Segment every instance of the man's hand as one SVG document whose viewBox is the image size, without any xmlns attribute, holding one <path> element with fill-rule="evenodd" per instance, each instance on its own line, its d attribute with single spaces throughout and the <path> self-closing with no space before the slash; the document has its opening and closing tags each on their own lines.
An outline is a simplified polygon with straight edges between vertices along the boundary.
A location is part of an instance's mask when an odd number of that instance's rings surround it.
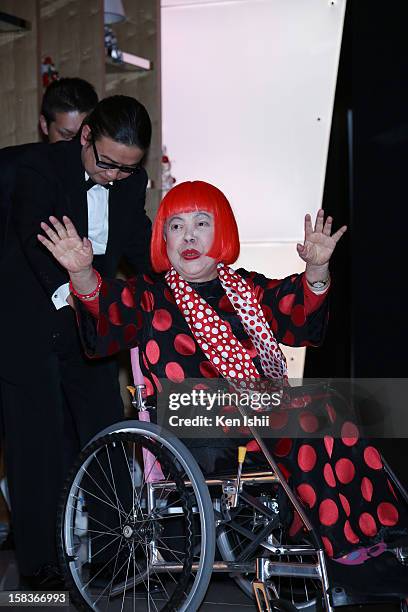
<svg viewBox="0 0 408 612">
<path fill-rule="evenodd" d="M 77 292 L 85 295 L 92 292 L 97 287 L 97 278 L 92 267 L 93 253 L 92 245 L 88 238 L 81 239 L 78 234 L 75 227 L 69 218 L 64 215 L 62 224 L 56 217 L 51 216 L 49 219 L 53 227 L 52 229 L 46 222 L 41 222 L 41 227 L 48 237 L 48 239 L 41 234 L 37 235 L 39 241 L 51 252 L 54 257 L 69 273 L 73 287 Z"/>
<path fill-rule="evenodd" d="M 52 229 L 47 223 L 43 222 L 40 224 L 42 229 L 48 237 L 48 238 L 40 234 L 37 235 L 38 240 L 49 250 L 57 261 L 70 273 L 76 274 L 90 270 L 92 266 L 93 254 L 92 245 L 88 238 L 81 239 L 78 234 L 75 227 L 69 218 L 64 215 L 62 224 L 56 217 L 50 216 L 49 219 L 53 227 Z"/>
</svg>

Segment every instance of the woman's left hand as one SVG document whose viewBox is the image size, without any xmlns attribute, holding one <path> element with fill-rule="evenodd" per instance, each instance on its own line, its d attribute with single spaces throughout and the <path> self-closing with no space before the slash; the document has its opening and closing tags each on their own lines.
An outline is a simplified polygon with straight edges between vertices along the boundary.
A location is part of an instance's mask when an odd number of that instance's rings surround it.
<svg viewBox="0 0 408 612">
<path fill-rule="evenodd" d="M 310 214 L 305 215 L 305 236 L 303 245 L 297 243 L 297 250 L 300 257 L 310 266 L 322 266 L 328 263 L 338 241 L 346 231 L 347 227 L 343 226 L 331 236 L 333 218 L 329 216 L 324 222 L 324 212 L 321 208 L 317 214 L 314 229 L 313 227 Z"/>
</svg>

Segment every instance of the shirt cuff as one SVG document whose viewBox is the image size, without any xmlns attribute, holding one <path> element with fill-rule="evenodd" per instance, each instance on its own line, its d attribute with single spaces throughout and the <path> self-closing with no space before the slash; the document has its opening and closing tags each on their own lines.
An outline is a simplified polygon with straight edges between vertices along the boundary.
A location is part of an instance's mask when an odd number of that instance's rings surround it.
<svg viewBox="0 0 408 612">
<path fill-rule="evenodd" d="M 65 284 L 60 286 L 53 294 L 51 299 L 57 311 L 58 310 L 69 305 L 66 300 L 70 293 L 69 282 Z"/>
</svg>

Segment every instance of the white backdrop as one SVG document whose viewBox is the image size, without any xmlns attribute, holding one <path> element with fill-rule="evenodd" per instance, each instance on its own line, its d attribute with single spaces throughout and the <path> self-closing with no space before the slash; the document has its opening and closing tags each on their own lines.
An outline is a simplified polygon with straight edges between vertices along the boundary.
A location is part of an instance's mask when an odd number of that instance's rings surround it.
<svg viewBox="0 0 408 612">
<path fill-rule="evenodd" d="M 162 0 L 162 67 L 163 141 L 173 162 L 173 173 L 179 181 L 198 178 L 212 182 L 226 192 L 236 211 L 243 241 L 297 240 L 301 233 L 303 212 L 316 210 L 321 202 L 345 4 L 344 0 L 333 2 L 326 0 L 242 0 L 220 1 Z"/>
<path fill-rule="evenodd" d="M 321 204 L 346 0 L 162 0 L 162 92 L 163 140 L 172 163 L 172 173 L 178 181 L 199 179 L 208 181 L 219 187 L 229 199 L 237 216 L 242 246 L 239 264 L 274 277 L 286 275 L 304 268 L 296 253 L 295 244 L 303 236 L 303 219 L 306 212 L 315 213 Z"/>
</svg>

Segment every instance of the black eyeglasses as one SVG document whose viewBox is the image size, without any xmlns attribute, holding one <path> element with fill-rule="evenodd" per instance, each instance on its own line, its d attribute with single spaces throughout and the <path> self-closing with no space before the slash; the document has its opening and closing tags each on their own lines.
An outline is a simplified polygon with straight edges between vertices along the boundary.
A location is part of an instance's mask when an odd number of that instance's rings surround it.
<svg viewBox="0 0 408 612">
<path fill-rule="evenodd" d="M 100 160 L 96 147 L 94 139 L 92 137 L 92 145 L 96 163 L 98 167 L 103 169 L 118 170 L 123 173 L 130 174 L 137 172 L 141 169 L 141 165 L 133 166 L 120 165 L 118 164 L 105 162 Z"/>
</svg>

